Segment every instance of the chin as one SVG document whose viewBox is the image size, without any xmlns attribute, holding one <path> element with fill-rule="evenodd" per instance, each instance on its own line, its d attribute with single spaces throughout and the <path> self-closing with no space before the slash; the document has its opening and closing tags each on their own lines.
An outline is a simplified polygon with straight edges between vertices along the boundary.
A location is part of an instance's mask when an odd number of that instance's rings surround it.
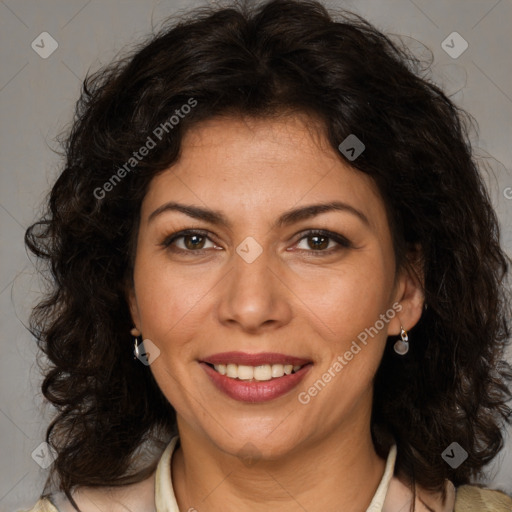
<svg viewBox="0 0 512 512">
<path fill-rule="evenodd" d="M 279 426 L 273 433 L 271 429 L 267 430 L 257 426 L 253 428 L 243 428 L 233 425 L 225 425 L 227 432 L 237 433 L 231 436 L 225 432 L 222 428 L 217 432 L 209 434 L 210 439 L 221 450 L 232 455 L 244 458 L 249 458 L 271 460 L 279 459 L 294 450 L 300 441 L 296 437 L 292 435 L 289 427 L 278 433 Z"/>
</svg>

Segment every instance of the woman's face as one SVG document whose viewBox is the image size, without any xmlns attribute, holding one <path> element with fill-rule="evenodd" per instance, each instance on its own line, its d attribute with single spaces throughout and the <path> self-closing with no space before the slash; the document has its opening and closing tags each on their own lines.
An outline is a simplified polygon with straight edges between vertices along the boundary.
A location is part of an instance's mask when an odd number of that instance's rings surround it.
<svg viewBox="0 0 512 512">
<path fill-rule="evenodd" d="M 153 179 L 142 204 L 130 305 L 135 326 L 161 351 L 149 366 L 160 388 L 177 412 L 180 432 L 190 431 L 229 453 L 238 453 L 248 441 L 264 456 L 277 457 L 336 433 L 368 431 L 372 394 L 372 379 L 380 362 L 387 335 L 399 333 L 398 310 L 403 326 L 409 328 L 417 321 L 418 300 L 409 276 L 395 276 L 395 260 L 385 206 L 372 179 L 347 165 L 319 133 L 313 120 L 302 115 L 269 120 L 218 118 L 199 124 L 186 134 L 179 162 Z M 228 377 L 210 366 L 207 362 L 228 364 Z M 280 377 L 290 364 L 303 367 L 294 374 Z M 198 231 L 194 234 L 171 236 L 186 229 Z M 338 208 L 322 207 L 337 202 Z"/>
</svg>

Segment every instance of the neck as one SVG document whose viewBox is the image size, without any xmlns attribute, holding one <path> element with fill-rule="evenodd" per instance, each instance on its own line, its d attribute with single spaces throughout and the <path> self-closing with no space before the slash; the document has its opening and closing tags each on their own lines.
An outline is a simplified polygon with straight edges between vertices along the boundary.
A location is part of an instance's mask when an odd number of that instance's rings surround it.
<svg viewBox="0 0 512 512">
<path fill-rule="evenodd" d="M 325 512 L 344 510 L 367 510 L 384 472 L 385 462 L 375 452 L 369 429 L 363 432 L 352 428 L 350 432 L 341 429 L 320 440 L 306 440 L 291 453 L 276 460 L 261 459 L 248 463 L 222 451 L 208 438 L 198 435 L 197 431 L 186 429 L 180 433 L 180 444 L 172 457 L 172 475 L 174 490 L 180 510 L 206 510 L 213 512 L 232 510 L 250 510 L 256 512 L 267 512 L 271 510 L 286 510 L 292 512 L 321 510 Z"/>
</svg>

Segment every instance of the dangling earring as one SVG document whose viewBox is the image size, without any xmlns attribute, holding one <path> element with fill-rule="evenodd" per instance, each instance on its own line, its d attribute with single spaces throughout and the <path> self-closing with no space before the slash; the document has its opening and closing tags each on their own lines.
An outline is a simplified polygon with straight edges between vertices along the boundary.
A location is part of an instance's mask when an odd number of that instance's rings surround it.
<svg viewBox="0 0 512 512">
<path fill-rule="evenodd" d="M 134 352 L 133 350 L 134 355 L 134 359 L 138 359 L 140 355 L 140 350 L 139 348 L 141 340 L 142 342 L 142 337 L 140 331 L 134 327 L 130 331 L 134 341 Z"/>
<path fill-rule="evenodd" d="M 401 339 L 395 342 L 394 346 L 394 350 L 397 354 L 402 355 L 408 354 L 407 353 L 409 349 L 408 336 L 406 329 L 405 331 L 401 324 L 400 329 L 400 335 Z"/>
</svg>

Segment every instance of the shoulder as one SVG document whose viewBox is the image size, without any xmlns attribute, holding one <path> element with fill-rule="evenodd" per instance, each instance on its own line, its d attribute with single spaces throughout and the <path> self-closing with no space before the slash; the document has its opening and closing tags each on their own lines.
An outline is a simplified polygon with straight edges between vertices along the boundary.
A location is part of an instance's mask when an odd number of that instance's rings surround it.
<svg viewBox="0 0 512 512">
<path fill-rule="evenodd" d="M 55 507 L 47 498 L 38 500 L 34 507 L 28 510 L 18 512 L 59 512 Z"/>
<path fill-rule="evenodd" d="M 472 485 L 464 485 L 457 488 L 456 495 L 455 512 L 508 512 L 512 511 L 512 497 L 500 491 L 483 488 Z"/>
<path fill-rule="evenodd" d="M 126 512 L 130 510 L 140 512 L 155 512 L 155 480 L 159 466 L 167 462 L 178 440 L 178 436 L 174 436 L 164 449 L 158 464 L 147 478 L 136 483 L 119 486 L 78 487 L 72 494 L 73 499 L 82 512 Z M 20 510 L 17 512 L 76 512 L 76 510 L 63 492 L 57 492 L 45 497 L 41 497 L 30 510 Z"/>
<path fill-rule="evenodd" d="M 463 485 L 456 488 L 451 481 L 446 480 L 444 500 L 442 493 L 435 492 L 427 490 L 416 484 L 415 501 L 410 482 L 405 482 L 394 476 L 390 483 L 389 490 L 382 512 L 394 512 L 398 510 L 409 510 L 414 499 L 414 510 L 421 512 L 433 511 L 440 512 L 512 512 L 512 498 L 505 493 L 475 485 Z"/>
<path fill-rule="evenodd" d="M 82 512 L 95 512 L 108 510 L 110 512 L 125 512 L 128 510 L 134 510 L 142 512 L 154 512 L 155 507 L 154 502 L 154 472 L 150 477 L 138 483 L 116 487 L 81 487 L 72 493 L 73 498 Z M 40 499 L 32 509 L 18 512 L 77 512 L 62 492 L 52 495 L 51 500 L 47 498 Z"/>
<path fill-rule="evenodd" d="M 110 512 L 125 512 L 129 510 L 144 512 L 153 512 L 154 508 L 154 496 L 155 486 L 153 473 L 150 477 L 138 483 L 117 487 L 104 487 L 92 488 L 84 487 L 79 489 L 73 494 L 73 498 L 79 507 L 83 512 L 96 512 L 99 510 L 107 510 Z M 75 512 L 67 499 L 66 505 L 60 512 Z"/>
</svg>

